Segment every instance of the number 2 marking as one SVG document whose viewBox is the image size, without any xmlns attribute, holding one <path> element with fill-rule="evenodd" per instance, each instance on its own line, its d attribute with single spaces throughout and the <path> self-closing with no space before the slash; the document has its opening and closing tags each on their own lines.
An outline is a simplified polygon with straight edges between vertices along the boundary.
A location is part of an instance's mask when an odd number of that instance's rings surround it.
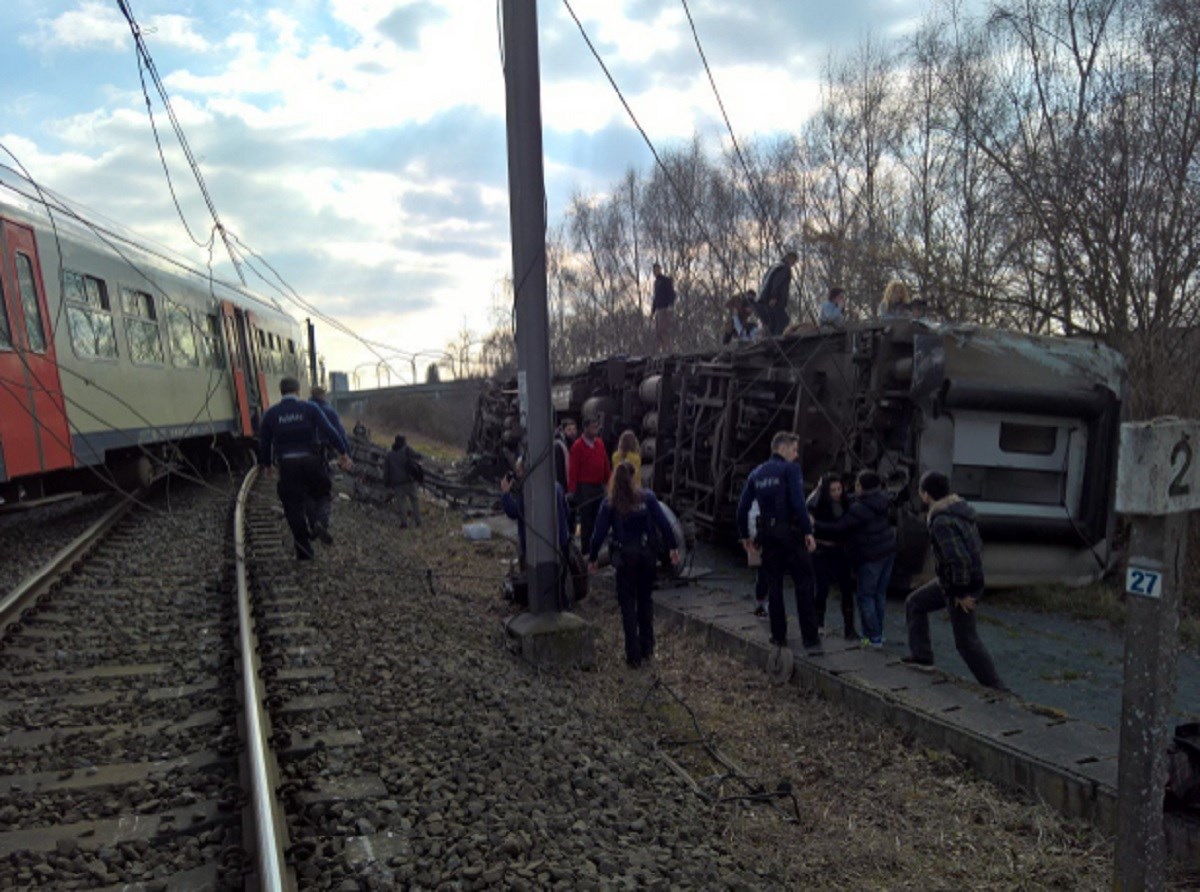
<svg viewBox="0 0 1200 892">
<path fill-rule="evenodd" d="M 1140 570 L 1130 569 L 1130 574 L 1129 591 L 1134 594 L 1149 596 L 1153 596 L 1156 594 L 1155 590 L 1160 578 L 1159 574 L 1155 573 L 1148 573 Z"/>
<path fill-rule="evenodd" d="M 1181 454 L 1183 458 L 1183 464 L 1169 485 L 1168 493 L 1171 497 L 1188 495 L 1190 491 L 1190 484 L 1182 482 L 1190 469 L 1192 458 L 1192 448 L 1186 434 L 1173 447 L 1170 458 L 1172 468 Z"/>
</svg>

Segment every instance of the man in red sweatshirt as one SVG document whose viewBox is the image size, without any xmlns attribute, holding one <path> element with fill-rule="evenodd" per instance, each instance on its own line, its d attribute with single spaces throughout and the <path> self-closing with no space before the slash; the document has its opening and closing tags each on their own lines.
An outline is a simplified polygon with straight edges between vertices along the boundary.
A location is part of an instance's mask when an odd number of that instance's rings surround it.
<svg viewBox="0 0 1200 892">
<path fill-rule="evenodd" d="M 597 516 L 611 473 L 611 465 L 605 445 L 598 435 L 599 419 L 593 415 L 584 420 L 583 434 L 571 446 L 568 473 L 568 490 L 571 495 L 580 520 L 581 541 L 585 550 L 589 547 Z"/>
</svg>

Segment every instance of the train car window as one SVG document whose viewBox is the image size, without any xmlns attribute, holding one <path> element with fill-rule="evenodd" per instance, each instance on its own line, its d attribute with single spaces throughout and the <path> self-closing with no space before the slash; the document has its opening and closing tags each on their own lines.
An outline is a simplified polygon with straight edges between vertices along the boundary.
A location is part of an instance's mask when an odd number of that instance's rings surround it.
<svg viewBox="0 0 1200 892">
<path fill-rule="evenodd" d="M 204 353 L 205 363 L 209 368 L 218 369 L 224 369 L 224 359 L 222 350 L 221 331 L 221 321 L 216 315 L 207 315 L 207 330 L 204 336 Z"/>
<path fill-rule="evenodd" d="M 173 305 L 168 308 L 168 328 L 170 336 L 172 363 L 177 367 L 199 367 L 200 360 L 195 323 L 189 308 Z"/>
<path fill-rule="evenodd" d="M 26 254 L 17 252 L 16 256 L 18 277 L 18 286 L 25 319 L 29 348 L 34 353 L 45 353 L 47 341 L 35 284 L 32 261 Z"/>
<path fill-rule="evenodd" d="M 164 350 L 156 313 L 154 298 L 149 294 L 131 289 L 123 288 L 121 292 L 122 309 L 125 316 L 126 331 L 131 360 L 138 364 L 164 364 Z"/>
<path fill-rule="evenodd" d="M 11 330 L 8 315 L 7 306 L 5 300 L 2 281 L 0 283 L 0 350 L 12 350 Z"/>
<path fill-rule="evenodd" d="M 103 281 L 91 276 L 64 270 L 63 281 L 68 327 L 74 352 L 80 359 L 115 359 L 118 353 L 114 322 L 107 290 Z"/>
<path fill-rule="evenodd" d="M 1007 422 L 1000 422 L 999 448 L 1004 452 L 1037 455 L 1052 455 L 1057 449 L 1057 427 L 1053 426 Z"/>
</svg>

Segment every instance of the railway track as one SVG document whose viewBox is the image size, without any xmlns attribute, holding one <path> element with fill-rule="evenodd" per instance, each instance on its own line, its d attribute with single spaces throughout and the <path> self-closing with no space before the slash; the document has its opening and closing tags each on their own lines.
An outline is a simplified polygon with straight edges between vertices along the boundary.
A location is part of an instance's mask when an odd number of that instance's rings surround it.
<svg viewBox="0 0 1200 892">
<path fill-rule="evenodd" d="M 234 596 L 247 574 L 233 529 L 244 526 L 231 488 L 175 486 L 169 495 L 148 495 L 144 507 L 114 509 L 8 596 L 0 609 L 7 621 L 0 658 L 0 888 L 273 889 L 292 885 L 281 864 L 282 823 L 273 804 L 273 765 L 264 745 L 269 730 L 256 712 L 257 673 L 241 676 L 242 666 L 256 666 L 255 643 L 249 609 Z"/>
</svg>

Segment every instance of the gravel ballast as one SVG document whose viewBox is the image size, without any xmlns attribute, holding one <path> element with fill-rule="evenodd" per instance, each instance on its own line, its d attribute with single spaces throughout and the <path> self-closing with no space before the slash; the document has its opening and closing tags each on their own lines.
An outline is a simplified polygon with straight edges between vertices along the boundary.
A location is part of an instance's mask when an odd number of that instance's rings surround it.
<svg viewBox="0 0 1200 892">
<path fill-rule="evenodd" d="M 1111 842 L 1092 828 L 992 786 L 948 755 L 913 745 L 891 728 L 873 725 L 792 686 L 774 687 L 763 673 L 704 649 L 699 639 L 661 628 L 654 662 L 640 671 L 625 668 L 612 580 L 602 575 L 577 611 L 596 626 L 598 663 L 595 671 L 539 672 L 509 653 L 501 623 L 514 609 L 501 599 L 501 576 L 514 548 L 507 540 L 466 541 L 456 514 L 425 502 L 426 525 L 405 531 L 387 510 L 339 500 L 334 510 L 335 545 L 323 548 L 302 582 L 340 689 L 348 698 L 364 744 L 310 757 L 305 770 L 379 775 L 389 799 L 318 806 L 293 831 L 293 842 L 316 854 L 300 877 L 308 888 L 673 888 L 1102 889 L 1111 883 Z M 705 737 L 770 791 L 790 783 L 800 817 L 792 823 L 793 801 L 707 803 L 669 768 L 654 741 L 695 735 L 691 717 L 664 689 L 651 689 L 658 678 L 691 707 Z M 670 754 L 716 797 L 745 791 L 734 782 L 712 783 L 711 775 L 722 772 L 697 746 L 670 749 Z M 385 857 L 351 866 L 340 859 L 347 837 L 389 834 L 400 843 Z"/>
</svg>

